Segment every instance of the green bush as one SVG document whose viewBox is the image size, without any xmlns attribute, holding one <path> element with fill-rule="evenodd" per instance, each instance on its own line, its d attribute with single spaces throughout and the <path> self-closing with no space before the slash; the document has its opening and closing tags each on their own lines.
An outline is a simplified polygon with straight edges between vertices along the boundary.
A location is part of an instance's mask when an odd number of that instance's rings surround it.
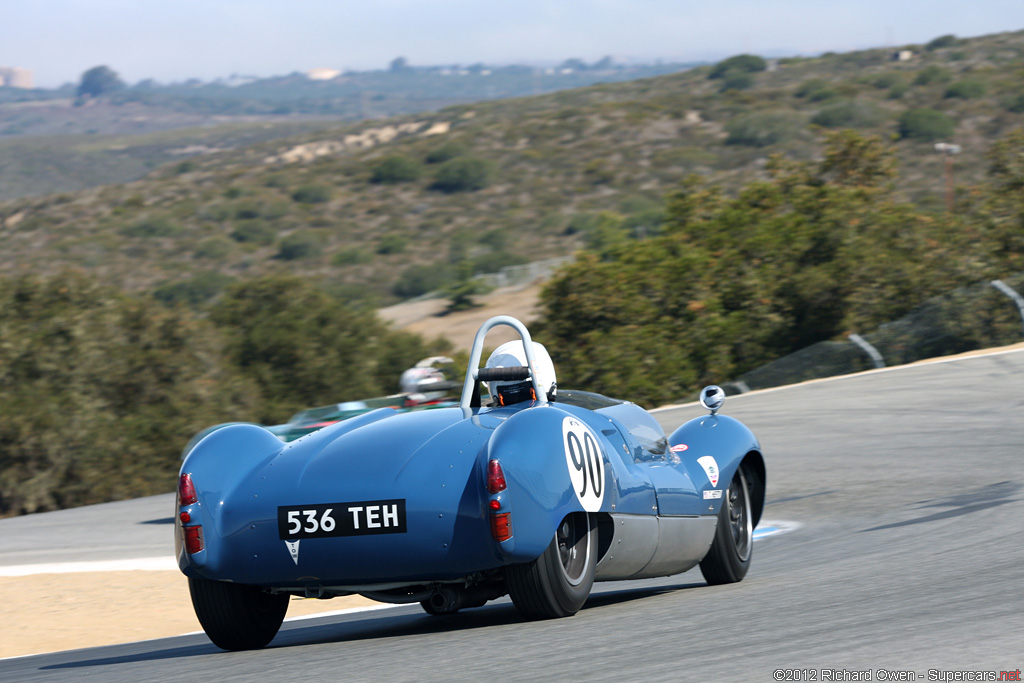
<svg viewBox="0 0 1024 683">
<path fill-rule="evenodd" d="M 955 121 L 941 112 L 927 108 L 915 108 L 907 111 L 900 116 L 898 129 L 901 138 L 926 142 L 939 140 L 950 137 L 954 133 L 956 125 Z"/>
<path fill-rule="evenodd" d="M 217 260 L 223 259 L 230 254 L 232 247 L 231 243 L 223 237 L 211 237 L 199 242 L 193 252 L 193 256 L 198 259 Z"/>
<path fill-rule="evenodd" d="M 490 162 L 478 158 L 460 157 L 449 160 L 440 165 L 430 189 L 448 193 L 477 191 L 491 185 L 493 174 L 493 167 Z"/>
<path fill-rule="evenodd" d="M 983 96 L 987 90 L 986 84 L 980 81 L 973 79 L 966 79 L 952 83 L 947 89 L 945 93 L 945 98 L 977 99 Z"/>
<path fill-rule="evenodd" d="M 372 262 L 372 256 L 366 251 L 362 249 L 357 249 L 347 249 L 339 251 L 331 258 L 331 264 L 339 266 L 346 266 L 364 264 Z"/>
<path fill-rule="evenodd" d="M 896 83 L 891 86 L 887 94 L 887 99 L 900 99 L 910 88 L 909 84 L 901 81 Z"/>
<path fill-rule="evenodd" d="M 420 177 L 421 167 L 418 162 L 404 155 L 392 155 L 379 160 L 373 167 L 369 181 L 376 184 L 394 184 L 415 181 Z"/>
<path fill-rule="evenodd" d="M 739 116 L 731 120 L 726 124 L 725 129 L 728 134 L 725 143 L 729 145 L 737 145 L 755 147 L 764 147 L 786 141 L 794 137 L 798 129 L 797 119 L 793 113 L 781 111 L 758 112 Z"/>
<path fill-rule="evenodd" d="M 383 236 L 378 243 L 376 250 L 377 253 L 383 255 L 403 253 L 407 246 L 408 240 L 400 234 L 392 233 Z"/>
<path fill-rule="evenodd" d="M 262 246 L 268 246 L 276 240 L 276 230 L 269 224 L 265 221 L 258 219 L 245 220 L 238 221 L 230 234 L 231 238 L 238 242 L 252 244 Z"/>
<path fill-rule="evenodd" d="M 711 69 L 708 79 L 717 79 L 726 77 L 731 72 L 740 72 L 753 73 L 765 71 L 767 68 L 767 64 L 765 60 L 759 56 L 746 54 L 742 54 L 728 58 L 717 64 Z"/>
<path fill-rule="evenodd" d="M 754 79 L 752 74 L 744 71 L 730 71 L 722 79 L 720 90 L 722 92 L 733 90 L 745 90 L 753 87 Z"/>
<path fill-rule="evenodd" d="M 1024 93 L 1022 93 L 1017 95 L 1007 103 L 1006 108 L 1013 113 L 1024 113 Z"/>
<path fill-rule="evenodd" d="M 885 116 L 883 111 L 876 105 L 867 101 L 851 100 L 841 102 L 825 107 L 812 117 L 811 122 L 817 125 L 830 128 L 861 128 L 877 126 L 884 121 Z"/>
<path fill-rule="evenodd" d="M 925 45 L 927 51 L 932 51 L 943 48 L 950 47 L 957 45 L 959 42 L 955 35 L 951 34 L 940 36 L 935 38 Z"/>
<path fill-rule="evenodd" d="M 936 65 L 930 65 L 919 71 L 914 80 L 914 84 L 922 86 L 947 82 L 951 80 L 952 76 L 949 71 Z"/>
<path fill-rule="evenodd" d="M 332 193 L 330 188 L 321 184 L 306 184 L 297 188 L 293 192 L 291 196 L 294 201 L 299 203 L 308 204 L 326 203 L 330 200 Z"/>
<path fill-rule="evenodd" d="M 465 149 L 457 143 L 449 141 L 440 146 L 433 149 L 428 153 L 425 159 L 428 164 L 440 164 L 465 154 Z"/>
<path fill-rule="evenodd" d="M 132 237 L 142 237 L 146 238 L 155 237 L 171 237 L 179 235 L 183 232 L 182 227 L 168 217 L 164 216 L 155 216 L 143 219 L 122 230 L 122 234 Z"/>
<path fill-rule="evenodd" d="M 452 276 L 452 267 L 446 263 L 441 262 L 428 265 L 416 264 L 406 268 L 392 286 L 391 291 L 394 295 L 404 299 L 416 297 L 434 291 L 440 290 L 448 283 Z"/>
<path fill-rule="evenodd" d="M 252 200 L 241 202 L 233 207 L 234 218 L 243 220 L 260 218 L 262 214 L 262 207 L 259 201 Z"/>
<path fill-rule="evenodd" d="M 801 84 L 794 92 L 795 97 L 806 99 L 812 102 L 818 102 L 823 101 L 837 97 L 838 93 L 831 85 L 828 81 L 821 79 L 810 79 Z"/>
<path fill-rule="evenodd" d="M 205 303 L 220 293 L 235 280 L 231 277 L 214 271 L 207 271 L 195 275 L 188 280 L 164 283 L 156 288 L 153 293 L 154 298 L 166 305 L 172 305 L 180 303 L 195 307 Z"/>
<path fill-rule="evenodd" d="M 288 261 L 293 260 L 306 259 L 318 255 L 321 251 L 325 241 L 324 237 L 321 233 L 308 230 L 300 230 L 285 236 L 279 244 L 279 250 L 275 258 Z"/>
<path fill-rule="evenodd" d="M 870 82 L 875 88 L 882 89 L 887 89 L 904 82 L 902 75 L 896 72 L 889 71 L 879 75 Z"/>
</svg>

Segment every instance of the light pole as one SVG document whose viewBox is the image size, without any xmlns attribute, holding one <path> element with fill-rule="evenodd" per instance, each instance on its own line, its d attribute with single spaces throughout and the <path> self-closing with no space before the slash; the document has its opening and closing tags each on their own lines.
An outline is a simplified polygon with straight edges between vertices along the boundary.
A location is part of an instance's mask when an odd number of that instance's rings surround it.
<svg viewBox="0 0 1024 683">
<path fill-rule="evenodd" d="M 934 148 L 938 152 L 943 154 L 945 158 L 945 190 L 946 208 L 948 213 L 952 214 L 954 210 L 954 194 L 953 171 L 953 157 L 961 151 L 962 146 L 950 143 L 941 142 L 935 144 Z"/>
</svg>

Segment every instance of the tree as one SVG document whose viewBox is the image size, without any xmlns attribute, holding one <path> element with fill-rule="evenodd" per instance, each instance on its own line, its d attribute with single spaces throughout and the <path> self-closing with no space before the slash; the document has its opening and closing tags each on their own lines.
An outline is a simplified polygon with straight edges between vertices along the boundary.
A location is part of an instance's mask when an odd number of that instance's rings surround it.
<svg viewBox="0 0 1024 683">
<path fill-rule="evenodd" d="M 389 69 L 392 73 L 398 73 L 407 71 L 411 69 L 407 60 L 405 57 L 396 57 L 390 62 Z"/>
<path fill-rule="evenodd" d="M 96 66 L 83 73 L 77 90 L 77 97 L 98 97 L 122 89 L 125 85 L 114 71 L 106 66 Z"/>
<path fill-rule="evenodd" d="M 456 157 L 439 165 L 434 181 L 431 185 L 431 189 L 447 193 L 480 190 L 490 185 L 493 174 L 493 165 L 484 160 L 470 157 Z"/>
<path fill-rule="evenodd" d="M 906 111 L 899 117 L 899 133 L 901 138 L 927 142 L 948 138 L 954 133 L 956 125 L 955 121 L 941 112 L 928 108 L 915 108 Z"/>
<path fill-rule="evenodd" d="M 266 277 L 241 283 L 228 289 L 221 301 L 212 309 L 211 318 L 227 338 L 227 351 L 231 364 L 256 383 L 267 400 L 260 421 L 270 424 L 282 422 L 297 410 L 311 406 L 364 398 L 393 392 L 403 371 L 438 348 L 429 346 L 416 336 L 391 330 L 372 313 L 350 308 L 304 280 L 292 277 Z"/>
<path fill-rule="evenodd" d="M 48 280 L 26 277 L 0 281 L 0 329 L 4 330 L 0 353 L 0 515 L 20 514 L 161 493 L 173 488 L 181 450 L 192 435 L 216 422 L 253 419 L 258 412 L 256 390 L 224 361 L 220 337 L 212 326 L 181 308 L 169 309 L 122 295 L 80 275 L 60 275 Z"/>
<path fill-rule="evenodd" d="M 731 198 L 694 176 L 669 198 L 665 221 L 656 237 L 605 242 L 561 271 L 542 291 L 542 318 L 533 335 L 547 345 L 559 369 L 561 383 L 653 404 L 688 398 L 702 384 L 727 381 L 792 351 L 854 331 L 866 331 L 904 314 L 925 298 L 994 274 L 998 265 L 1011 257 L 989 255 L 992 243 L 947 217 L 924 215 L 894 194 L 894 150 L 879 139 L 846 131 L 828 135 L 823 160 L 797 163 L 775 155 L 766 166 L 767 179 L 751 182 Z M 1005 183 L 1015 183 L 1019 147 L 1009 142 L 993 159 Z"/>
<path fill-rule="evenodd" d="M 421 171 L 421 164 L 415 160 L 403 155 L 390 155 L 379 160 L 373 167 L 370 178 L 370 183 L 381 184 L 395 184 L 414 181 L 419 178 Z"/>
<path fill-rule="evenodd" d="M 746 54 L 741 54 L 726 59 L 712 67 L 708 77 L 710 79 L 725 78 L 730 72 L 736 72 L 755 73 L 767 70 L 767 62 L 759 56 Z"/>
</svg>

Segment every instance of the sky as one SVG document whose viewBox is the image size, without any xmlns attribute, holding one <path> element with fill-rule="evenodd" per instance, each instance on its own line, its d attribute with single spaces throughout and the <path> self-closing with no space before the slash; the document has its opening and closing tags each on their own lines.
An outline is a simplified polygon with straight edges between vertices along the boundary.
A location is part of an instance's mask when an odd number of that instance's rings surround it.
<svg viewBox="0 0 1024 683">
<path fill-rule="evenodd" d="M 267 77 L 320 67 L 362 71 L 386 68 L 395 57 L 403 57 L 413 66 L 504 64 L 556 65 L 571 57 L 593 62 L 610 55 L 617 63 L 714 61 L 743 52 L 769 57 L 796 56 L 923 43 L 946 33 L 964 37 L 1024 29 L 1024 0 L 1007 0 L 637 0 L 309 0 L 7 0 L 0 19 L 0 66 L 31 69 L 37 88 L 78 82 L 84 70 L 106 64 L 130 84 L 150 77 L 165 84 L 194 78 L 210 81 L 235 74 Z"/>
</svg>

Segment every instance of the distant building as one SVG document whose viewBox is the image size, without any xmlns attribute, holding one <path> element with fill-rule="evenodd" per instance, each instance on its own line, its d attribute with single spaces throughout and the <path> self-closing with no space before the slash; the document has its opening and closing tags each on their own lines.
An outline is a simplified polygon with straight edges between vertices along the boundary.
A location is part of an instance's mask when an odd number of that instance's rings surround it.
<svg viewBox="0 0 1024 683">
<path fill-rule="evenodd" d="M 331 80 L 341 75 L 341 71 L 329 68 L 314 68 L 306 71 L 307 78 L 311 80 Z"/>
<path fill-rule="evenodd" d="M 28 89 L 34 88 L 33 79 L 33 74 L 31 70 L 15 67 L 0 67 L 0 86 Z"/>
<path fill-rule="evenodd" d="M 892 61 L 908 61 L 912 59 L 914 55 L 911 50 L 899 50 L 892 53 Z"/>
</svg>

